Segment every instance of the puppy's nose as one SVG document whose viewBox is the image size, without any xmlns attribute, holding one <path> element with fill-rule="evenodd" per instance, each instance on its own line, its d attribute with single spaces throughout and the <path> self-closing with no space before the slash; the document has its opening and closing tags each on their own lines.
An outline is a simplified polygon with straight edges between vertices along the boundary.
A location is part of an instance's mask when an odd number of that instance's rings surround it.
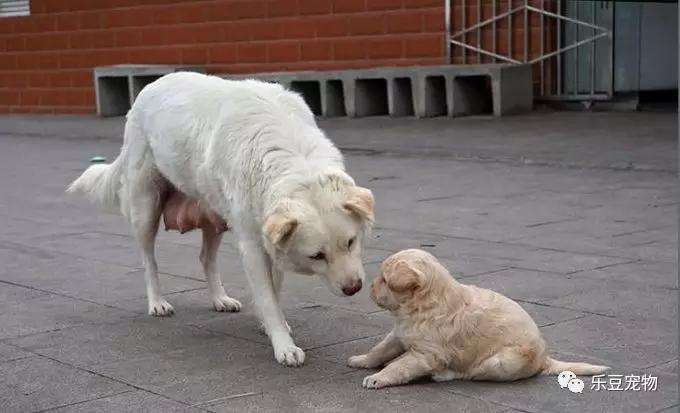
<svg viewBox="0 0 680 413">
<path fill-rule="evenodd" d="M 348 296 L 354 295 L 356 293 L 362 288 L 362 280 L 358 279 L 350 285 L 342 288 L 343 293 Z"/>
</svg>

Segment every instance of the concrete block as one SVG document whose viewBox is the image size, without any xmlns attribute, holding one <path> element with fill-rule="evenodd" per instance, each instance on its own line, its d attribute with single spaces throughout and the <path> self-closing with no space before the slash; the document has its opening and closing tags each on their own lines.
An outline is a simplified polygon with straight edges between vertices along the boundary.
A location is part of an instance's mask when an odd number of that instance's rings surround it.
<svg viewBox="0 0 680 413">
<path fill-rule="evenodd" d="M 414 115 L 418 117 L 453 116 L 488 113 L 498 116 L 531 110 L 532 100 L 531 67 L 527 65 L 488 64 L 484 65 L 456 65 L 376 68 L 339 71 L 318 71 L 266 73 L 243 75 L 223 75 L 229 79 L 241 79 L 250 78 L 279 83 L 301 94 L 315 114 L 329 117 L 340 116 L 359 117 L 388 115 L 396 117 Z"/>
<path fill-rule="evenodd" d="M 125 115 L 144 86 L 167 74 L 182 71 L 204 72 L 203 68 L 190 66 L 156 65 L 113 65 L 115 66 L 95 67 L 94 72 L 94 78 L 96 97 L 97 113 L 101 116 L 120 116 Z"/>
</svg>

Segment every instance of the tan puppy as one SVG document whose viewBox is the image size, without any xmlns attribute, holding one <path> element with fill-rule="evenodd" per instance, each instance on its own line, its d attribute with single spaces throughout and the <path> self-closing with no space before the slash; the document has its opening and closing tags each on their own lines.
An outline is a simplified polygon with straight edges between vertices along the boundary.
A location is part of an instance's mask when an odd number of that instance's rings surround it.
<svg viewBox="0 0 680 413">
<path fill-rule="evenodd" d="M 424 251 L 412 249 L 396 253 L 382 263 L 380 275 L 374 280 L 370 295 L 377 305 L 390 311 L 396 318 L 395 327 L 383 340 L 366 354 L 350 357 L 348 363 L 351 367 L 374 368 L 389 363 L 383 370 L 364 379 L 363 386 L 367 388 L 378 388 L 403 384 L 420 377 L 429 376 L 438 381 L 457 379 L 507 381 L 525 378 L 538 374 L 555 375 L 567 370 L 579 375 L 593 375 L 606 371 L 608 367 L 588 364 L 557 361 L 547 355 L 545 343 L 534 321 L 518 304 L 502 295 L 486 289 L 458 283 L 434 256 Z"/>
</svg>

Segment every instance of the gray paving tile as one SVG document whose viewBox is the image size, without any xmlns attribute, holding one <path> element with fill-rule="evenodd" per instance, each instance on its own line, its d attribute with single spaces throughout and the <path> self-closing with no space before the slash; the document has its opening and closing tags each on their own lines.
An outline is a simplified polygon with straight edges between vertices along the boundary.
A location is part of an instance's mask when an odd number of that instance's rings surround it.
<svg viewBox="0 0 680 413">
<path fill-rule="evenodd" d="M 134 298 L 144 298 L 146 294 L 143 270 L 81 258 L 57 254 L 54 258 L 14 257 L 0 272 L 0 280 L 10 281 L 64 295 L 73 296 L 103 304 L 113 305 Z M 160 274 L 162 289 L 166 294 L 174 292 L 206 287 L 206 282 Z M 146 311 L 145 307 L 141 310 Z"/>
<path fill-rule="evenodd" d="M 80 370 L 43 358 L 29 358 L 8 362 L 0 363 L 0 375 L 3 379 L 0 383 L 0 410 L 10 412 L 20 412 L 35 411 L 64 405 L 120 393 L 131 390 L 130 386 L 84 371 Z"/>
<path fill-rule="evenodd" d="M 676 359 L 670 361 L 656 366 L 650 369 L 655 372 L 664 373 L 672 375 L 678 375 L 678 369 L 679 365 L 677 357 Z"/>
<path fill-rule="evenodd" d="M 219 344 L 227 338 L 222 335 L 183 325 L 173 318 L 159 318 L 148 316 L 141 316 L 136 318 L 109 324 L 97 325 L 87 325 L 64 330 L 37 334 L 9 341 L 12 345 L 77 366 L 87 367 L 102 364 L 133 360 L 163 353 L 210 344 Z"/>
<path fill-rule="evenodd" d="M 487 288 L 502 294 L 510 298 L 536 302 L 543 302 L 561 297 L 566 295 L 596 287 L 599 283 L 590 280 L 573 278 L 565 275 L 522 269 L 510 269 L 491 274 L 474 277 L 468 277 L 460 279 L 462 283 L 475 285 L 483 288 Z"/>
<path fill-rule="evenodd" d="M 574 274 L 574 277 L 581 277 L 603 281 L 635 283 L 645 286 L 650 286 L 668 288 L 678 288 L 678 277 L 677 262 L 655 262 L 642 261 L 612 266 L 600 269 L 581 272 Z"/>
<path fill-rule="evenodd" d="M 349 368 L 311 356 L 306 359 L 305 365 L 299 368 L 292 368 L 279 365 L 275 360 L 270 346 L 232 338 L 214 344 L 188 347 L 184 349 L 168 352 L 164 352 L 144 358 L 95 366 L 93 370 L 176 400 L 182 400 L 192 404 L 202 403 L 221 398 L 247 393 L 258 393 L 279 385 L 293 386 L 309 382 L 314 382 L 348 372 Z"/>
<path fill-rule="evenodd" d="M 52 294 L 36 293 L 32 290 L 0 283 L 0 295 L 5 295 L 9 293 L 13 296 L 20 295 L 33 296 L 33 298 L 22 300 L 0 301 L 0 338 L 8 338 L 65 328 L 83 324 L 109 322 L 134 316 L 131 312 Z"/>
<path fill-rule="evenodd" d="M 592 315 L 590 316 L 545 327 L 541 329 L 550 349 L 557 351 L 563 351 L 578 355 L 582 354 L 596 357 L 606 364 L 613 367 L 625 367 L 640 368 L 661 363 L 676 357 L 678 349 L 677 320 L 662 320 L 658 319 L 642 320 L 621 320 L 614 318 Z"/>
<path fill-rule="evenodd" d="M 678 294 L 677 290 L 662 289 L 649 287 L 641 283 L 628 283 L 609 280 L 601 283 L 598 288 L 567 294 L 557 299 L 542 301 L 548 304 L 623 318 L 640 319 L 654 319 L 677 320 L 678 316 Z"/>
<path fill-rule="evenodd" d="M 419 383 L 378 390 L 368 390 L 361 387 L 361 382 L 367 372 L 363 371 L 303 385 L 280 388 L 258 394 L 227 400 L 206 406 L 211 410 L 218 412 L 240 412 L 245 411 L 262 412 L 273 411 L 296 412 L 397 412 L 437 412 L 446 411 L 486 413 L 506 411 L 505 407 L 474 398 L 464 396 L 446 391 L 452 385 L 448 383 Z"/>
<path fill-rule="evenodd" d="M 0 344 L 0 363 L 2 362 L 11 361 L 33 356 L 33 354 L 24 351 L 16 347 L 9 345 L 4 344 Z"/>
<path fill-rule="evenodd" d="M 452 387 L 454 392 L 474 397 L 481 397 L 486 400 L 510 406 L 521 411 L 554 413 L 571 412 L 654 412 L 677 403 L 678 392 L 677 377 L 669 375 L 658 376 L 659 384 L 657 391 L 599 391 L 591 390 L 591 379 L 586 377 L 582 378 L 586 387 L 581 394 L 575 394 L 565 389 L 560 388 L 555 376 L 548 377 L 544 376 L 508 383 L 472 382 L 459 381 L 454 383 Z M 628 374 L 640 374 L 632 371 Z"/>
<path fill-rule="evenodd" d="M 70 405 L 60 408 L 54 409 L 53 412 L 64 413 L 88 413 L 92 412 L 105 413 L 135 413 L 139 412 L 150 413 L 177 413 L 181 412 L 194 413 L 202 412 L 206 410 L 188 406 L 184 404 L 143 391 L 130 391 L 121 394 L 105 397 Z"/>
</svg>

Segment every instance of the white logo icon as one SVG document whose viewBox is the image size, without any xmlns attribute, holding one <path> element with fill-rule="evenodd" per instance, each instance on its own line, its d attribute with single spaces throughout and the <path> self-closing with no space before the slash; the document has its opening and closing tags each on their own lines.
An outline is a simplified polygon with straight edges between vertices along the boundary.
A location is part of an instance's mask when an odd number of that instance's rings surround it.
<svg viewBox="0 0 680 413">
<path fill-rule="evenodd" d="M 569 387 L 568 386 L 570 381 L 574 379 L 576 379 L 576 374 L 570 371 L 562 371 L 558 376 L 558 382 L 561 388 Z"/>
<path fill-rule="evenodd" d="M 583 381 L 581 379 L 575 378 L 576 379 L 571 379 L 568 384 L 568 389 L 573 393 L 582 393 L 583 390 L 585 386 Z"/>
</svg>

